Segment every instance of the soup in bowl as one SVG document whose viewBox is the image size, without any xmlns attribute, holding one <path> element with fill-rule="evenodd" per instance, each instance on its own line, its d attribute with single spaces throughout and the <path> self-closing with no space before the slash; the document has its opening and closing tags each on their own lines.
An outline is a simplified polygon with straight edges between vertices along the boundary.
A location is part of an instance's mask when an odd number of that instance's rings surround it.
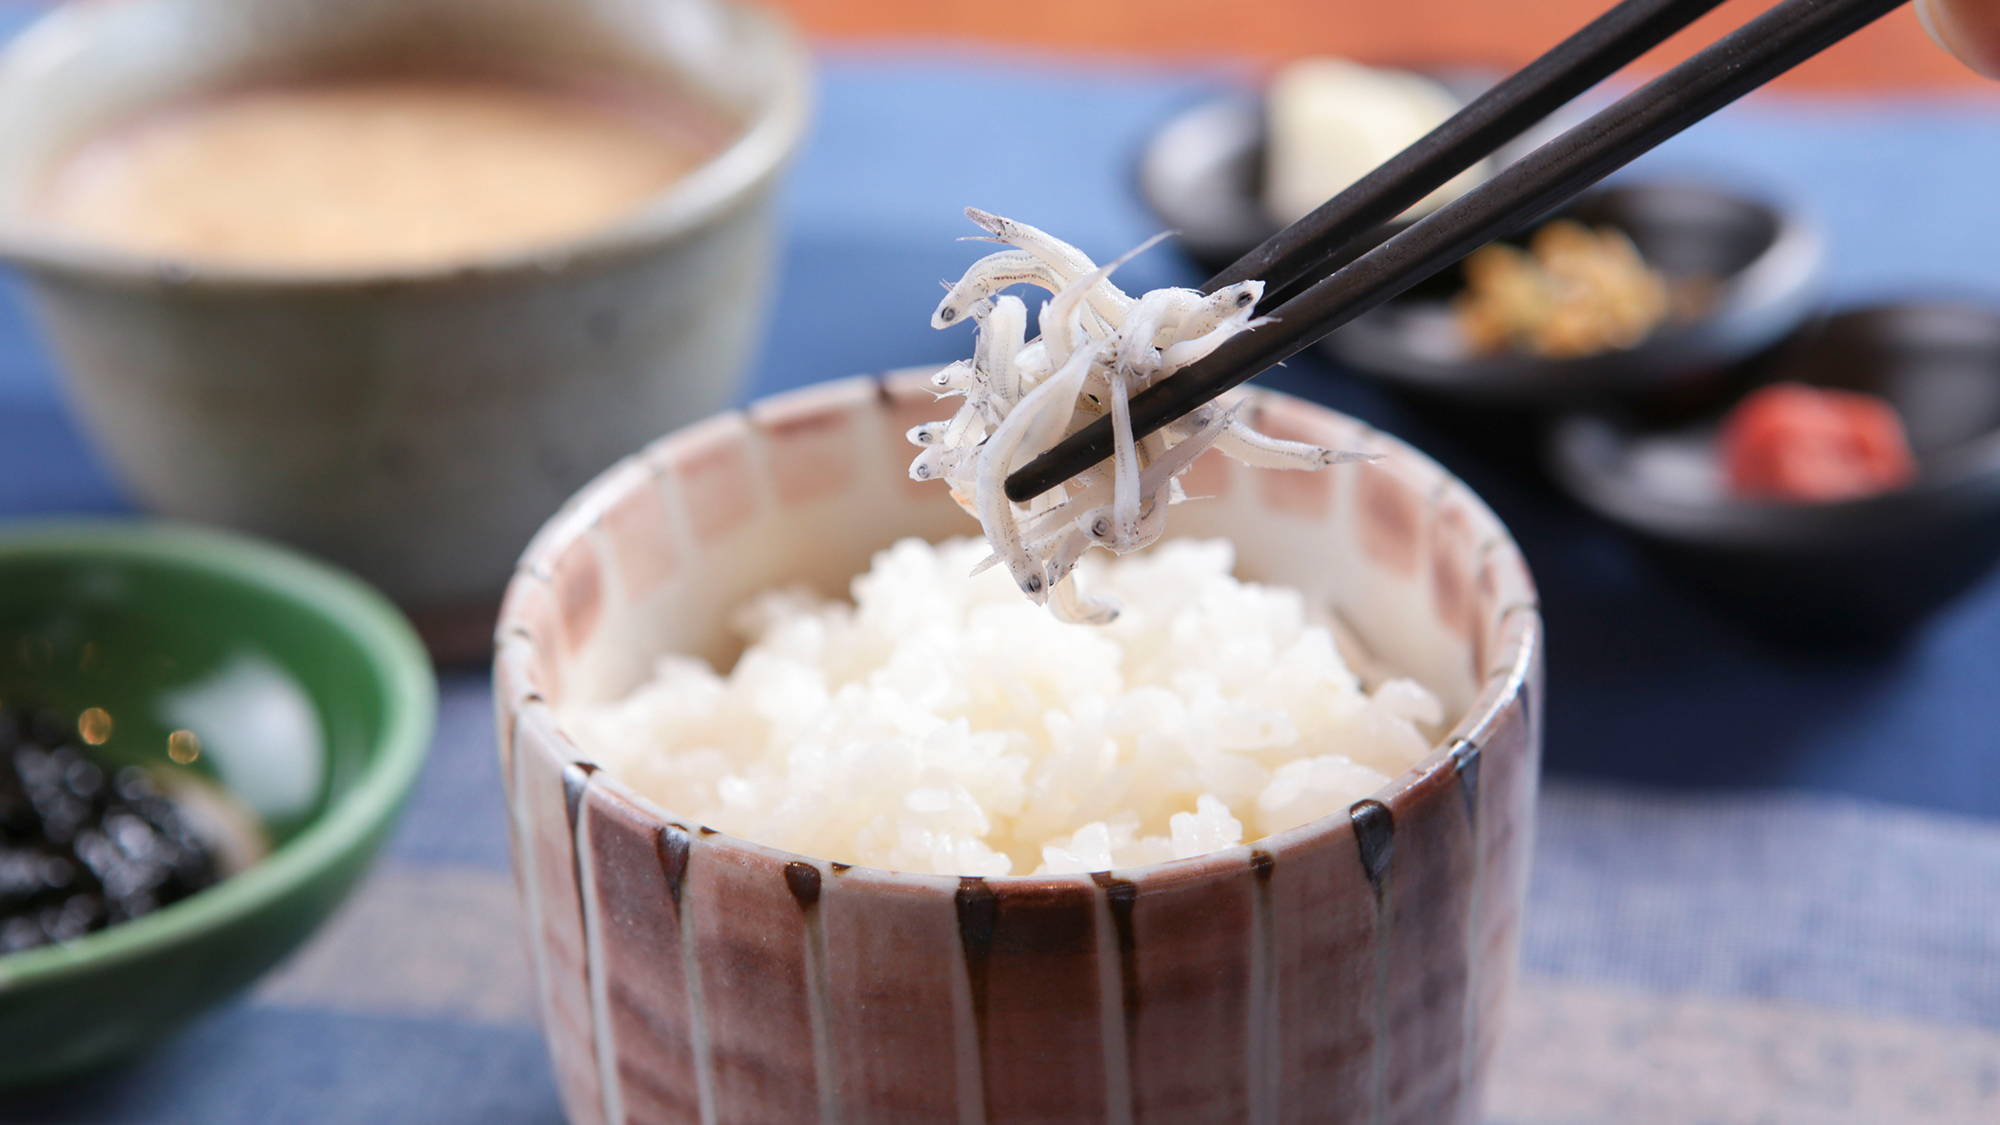
<svg viewBox="0 0 2000 1125">
<path fill-rule="evenodd" d="M 776 246 L 771 204 L 777 178 L 804 131 L 809 75 L 805 47 L 772 15 L 722 0 L 401 0 L 332 5 L 309 0 L 109 0 L 57 7 L 0 54 L 0 257 L 18 268 L 83 426 L 136 503 L 166 515 L 241 528 L 312 550 L 362 575 L 407 609 L 439 656 L 481 656 L 514 557 L 545 516 L 606 465 L 660 433 L 705 417 L 732 401 L 758 332 Z"/>
</svg>

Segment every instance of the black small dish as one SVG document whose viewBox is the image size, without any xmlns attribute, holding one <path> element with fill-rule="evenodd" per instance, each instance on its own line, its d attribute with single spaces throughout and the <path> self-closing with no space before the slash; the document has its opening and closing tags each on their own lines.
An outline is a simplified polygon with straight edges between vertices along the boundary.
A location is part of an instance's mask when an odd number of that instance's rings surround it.
<svg viewBox="0 0 2000 1125">
<path fill-rule="evenodd" d="M 1778 640 L 1802 643 L 1877 643 L 1892 640 L 1980 579 L 2000 556 L 2000 309 L 1945 304 L 1872 306 L 1838 315 L 1803 330 L 1762 366 L 1755 383 L 1791 381 L 1878 394 L 1902 415 L 1919 474 L 1909 488 L 1859 500 L 1817 504 L 1745 501 L 1727 494 L 1715 442 L 1722 411 L 1689 423 L 1653 428 L 1620 411 L 1579 412 L 1562 419 L 1551 431 L 1548 452 L 1552 473 L 1575 500 L 1639 536 L 1665 564 L 1733 616 Z"/>
<path fill-rule="evenodd" d="M 1809 316 L 1818 292 L 1824 254 L 1821 239 L 1810 224 L 1763 201 L 1711 187 L 1690 184 L 1627 182 L 1585 195 L 1551 216 L 1618 228 L 1630 237 L 1648 263 L 1672 284 L 1708 287 L 1706 310 L 1689 321 L 1666 324 L 1632 348 L 1573 358 L 1552 359 L 1514 352 L 1486 355 L 1472 353 L 1462 338 L 1448 301 L 1464 284 L 1456 266 L 1329 336 L 1327 350 L 1349 366 L 1406 388 L 1471 404 L 1544 408 L 1572 406 L 1609 398 L 1638 398 L 1678 393 L 1680 384 L 1703 380 L 1784 338 Z"/>
<path fill-rule="evenodd" d="M 1630 236 L 1648 262 L 1674 282 L 1713 284 L 1705 313 L 1685 323 L 1665 326 L 1635 348 L 1570 359 L 1547 359 L 1526 354 L 1474 355 L 1461 338 L 1448 301 L 1464 284 L 1455 266 L 1328 336 L 1324 348 L 1349 367 L 1428 397 L 1480 407 L 1567 408 L 1606 398 L 1675 395 L 1774 344 L 1806 320 L 1816 300 L 1824 254 L 1820 235 L 1803 217 L 1748 196 L 1701 184 L 1628 182 L 1584 196 L 1555 214 L 1617 227 Z M 1199 264 L 1213 271 L 1232 262 L 1277 230 L 1261 207 L 1264 125 L 1261 101 L 1243 96 L 1202 103 L 1169 121 L 1148 144 L 1138 172 L 1141 193 Z M 1496 154 L 1503 165 L 1547 139 L 1579 114 L 1558 115 Z M 1357 254 L 1399 229 L 1392 223 L 1353 249 Z M 1453 90 L 1468 97 L 1484 87 L 1475 79 L 1460 79 Z"/>
</svg>

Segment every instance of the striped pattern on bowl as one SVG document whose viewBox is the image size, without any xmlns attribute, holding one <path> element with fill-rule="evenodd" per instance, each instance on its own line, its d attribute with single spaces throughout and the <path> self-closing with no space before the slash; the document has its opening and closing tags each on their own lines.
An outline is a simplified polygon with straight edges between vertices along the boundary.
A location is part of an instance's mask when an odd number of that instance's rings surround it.
<svg viewBox="0 0 2000 1125">
<path fill-rule="evenodd" d="M 1209 454 L 1188 474 L 1188 492 L 1214 498 L 1176 508 L 1169 533 L 1234 539 L 1242 577 L 1295 586 L 1336 609 L 1383 661 L 1428 683 L 1460 719 L 1432 756 L 1350 812 L 1207 856 L 1097 875 L 958 878 L 849 867 L 741 841 L 654 806 L 581 757 L 556 718 L 563 703 L 617 698 L 644 679 L 665 650 L 730 661 L 726 613 L 761 588 L 800 581 L 834 595 L 892 540 L 977 533 L 940 486 L 907 480 L 906 428 L 945 414 L 916 371 L 810 386 L 676 432 L 603 474 L 552 519 L 526 551 L 500 617 L 495 696 L 517 874 L 552 1061 L 572 1123 L 825 1123 L 1369 1122 L 1427 1125 L 1472 1122 L 1515 966 L 1540 748 L 1541 630 L 1532 583 L 1513 541 L 1478 498 L 1421 453 L 1341 415 L 1286 396 L 1252 391 L 1246 410 L 1266 433 L 1388 454 L 1384 461 L 1310 474 L 1252 470 Z"/>
</svg>

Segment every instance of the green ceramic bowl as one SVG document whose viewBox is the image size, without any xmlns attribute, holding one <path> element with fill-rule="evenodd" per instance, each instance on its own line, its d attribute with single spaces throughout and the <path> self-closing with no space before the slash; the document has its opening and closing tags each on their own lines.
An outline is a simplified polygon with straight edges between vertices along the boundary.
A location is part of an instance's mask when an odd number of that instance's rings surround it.
<svg viewBox="0 0 2000 1125">
<path fill-rule="evenodd" d="M 145 522 L 65 522 L 0 530 L 0 700 L 78 715 L 94 706 L 112 716 L 112 734 L 93 754 L 112 763 L 140 762 L 181 783 L 216 782 L 263 830 L 271 850 L 238 874 L 150 915 L 62 944 L 0 955 L 0 1088 L 57 1077 L 124 1055 L 241 988 L 301 943 L 354 886 L 379 846 L 419 772 L 434 723 L 436 681 L 411 627 L 387 601 L 352 577 L 284 550 L 216 531 Z M 195 730 L 205 751 L 189 765 L 170 761 L 166 737 L 174 729 Z"/>
</svg>

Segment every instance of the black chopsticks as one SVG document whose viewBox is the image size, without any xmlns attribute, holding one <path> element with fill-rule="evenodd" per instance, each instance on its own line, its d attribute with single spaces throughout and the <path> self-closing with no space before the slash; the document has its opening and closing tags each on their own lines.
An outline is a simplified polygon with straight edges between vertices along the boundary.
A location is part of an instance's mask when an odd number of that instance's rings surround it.
<svg viewBox="0 0 2000 1125">
<path fill-rule="evenodd" d="M 1299 351 L 1486 243 L 1542 215 L 1668 138 L 1899 6 L 1905 0 L 1786 0 L 1502 171 L 1272 310 L 1278 322 L 1234 337 L 1202 359 L 1132 398 L 1130 415 L 1135 436 L 1150 433 Z M 1539 119 L 1589 83 L 1559 98 L 1555 95 L 1594 73 L 1601 78 L 1715 5 L 1701 0 L 1627 0 L 1333 200 L 1217 276 L 1211 286 L 1266 273 L 1267 292 L 1308 276 L 1366 229 L 1386 220 Z M 1113 429 L 1107 416 L 1071 435 L 1007 477 L 1006 495 L 1022 503 L 1111 455 Z"/>
</svg>

